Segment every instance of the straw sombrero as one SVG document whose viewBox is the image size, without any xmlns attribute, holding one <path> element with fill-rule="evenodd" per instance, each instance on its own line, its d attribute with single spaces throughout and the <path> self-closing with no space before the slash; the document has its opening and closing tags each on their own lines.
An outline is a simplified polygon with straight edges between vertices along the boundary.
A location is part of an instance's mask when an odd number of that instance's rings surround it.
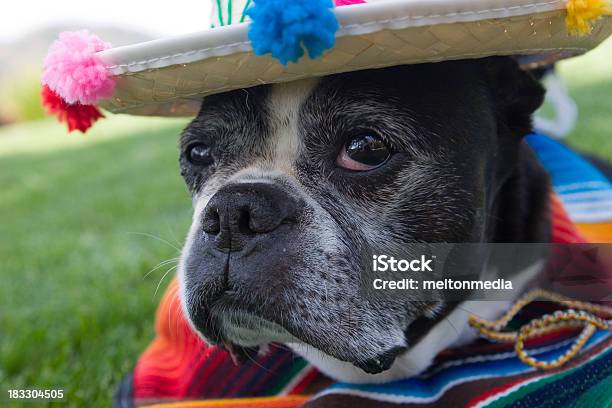
<svg viewBox="0 0 612 408">
<path fill-rule="evenodd" d="M 607 38 L 612 31 L 611 8 L 606 0 L 367 0 L 317 0 L 211 0 L 212 27 L 196 33 L 114 48 L 86 31 L 65 33 L 52 45 L 46 59 L 43 77 L 43 101 L 49 111 L 68 123 L 69 129 L 85 130 L 101 115 L 97 105 L 111 112 L 142 115 L 183 116 L 196 115 L 203 96 L 256 85 L 291 81 L 308 77 L 388 66 L 502 55 L 522 56 L 524 64 L 535 66 L 586 52 Z"/>
</svg>

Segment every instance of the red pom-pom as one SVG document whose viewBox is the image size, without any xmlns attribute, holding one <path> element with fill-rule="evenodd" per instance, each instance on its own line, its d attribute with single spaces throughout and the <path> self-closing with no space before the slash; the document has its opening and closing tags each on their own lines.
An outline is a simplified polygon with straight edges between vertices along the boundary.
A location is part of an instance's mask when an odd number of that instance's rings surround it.
<svg viewBox="0 0 612 408">
<path fill-rule="evenodd" d="M 60 122 L 66 122 L 69 131 L 78 130 L 83 133 L 89 129 L 93 124 L 97 120 L 104 117 L 98 108 L 92 105 L 73 104 L 69 104 L 65 101 L 57 94 L 50 89 L 47 85 L 44 85 L 42 91 L 42 103 L 48 113 L 56 116 Z"/>
</svg>

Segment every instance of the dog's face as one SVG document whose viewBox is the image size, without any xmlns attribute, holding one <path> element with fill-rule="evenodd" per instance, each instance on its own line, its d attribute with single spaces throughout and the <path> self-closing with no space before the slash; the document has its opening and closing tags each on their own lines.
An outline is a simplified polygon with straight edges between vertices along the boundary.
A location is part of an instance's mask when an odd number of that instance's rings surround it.
<svg viewBox="0 0 612 408">
<path fill-rule="evenodd" d="M 512 171 L 522 135 L 530 129 L 530 115 L 542 98 L 540 87 L 509 58 L 488 59 L 407 66 L 343 74 L 323 78 L 248 89 L 207 97 L 197 118 L 182 132 L 180 168 L 193 197 L 194 217 L 180 265 L 181 299 L 192 324 L 209 342 L 225 344 L 233 353 L 270 342 L 303 342 L 324 353 L 373 373 L 387 369 L 398 354 L 410 347 L 411 323 L 422 318 L 434 320 L 445 299 L 429 302 L 392 298 L 369 299 L 360 295 L 359 280 L 370 254 L 396 253 L 409 242 L 470 242 L 491 240 L 491 229 L 488 215 L 497 191 Z"/>
</svg>

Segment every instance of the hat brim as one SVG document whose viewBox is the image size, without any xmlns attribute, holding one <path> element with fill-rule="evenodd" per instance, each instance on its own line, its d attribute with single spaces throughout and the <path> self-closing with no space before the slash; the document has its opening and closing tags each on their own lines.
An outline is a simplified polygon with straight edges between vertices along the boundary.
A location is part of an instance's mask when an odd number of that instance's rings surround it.
<svg viewBox="0 0 612 408">
<path fill-rule="evenodd" d="M 247 35 L 247 23 L 211 29 L 197 33 L 115 48 L 98 53 L 99 58 L 116 78 L 117 84 L 113 98 L 101 101 L 100 106 L 112 112 L 142 115 L 173 116 L 192 116 L 197 114 L 203 96 L 257 85 L 292 81 L 315 76 L 398 65 L 484 57 L 496 55 L 537 56 L 529 59 L 529 64 L 549 63 L 559 59 L 581 54 L 595 47 L 612 33 L 612 18 L 607 15 L 594 22 L 591 33 L 583 36 L 569 35 L 565 23 L 565 0 L 535 2 L 531 0 L 499 0 L 491 1 L 467 0 L 398 0 L 386 2 L 360 4 L 334 9 L 340 25 L 335 46 L 318 59 L 303 58 L 297 63 L 284 66 L 269 56 L 255 56 Z"/>
</svg>

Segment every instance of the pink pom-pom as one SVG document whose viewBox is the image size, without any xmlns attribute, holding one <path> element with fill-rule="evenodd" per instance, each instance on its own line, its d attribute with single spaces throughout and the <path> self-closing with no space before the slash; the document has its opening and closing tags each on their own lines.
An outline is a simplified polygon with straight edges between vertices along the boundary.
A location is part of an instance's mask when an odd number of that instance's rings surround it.
<svg viewBox="0 0 612 408">
<path fill-rule="evenodd" d="M 59 37 L 51 46 L 45 61 L 42 82 L 69 104 L 95 105 L 102 99 L 112 96 L 115 85 L 113 78 L 98 59 L 94 53 L 110 48 L 110 44 L 103 41 L 96 36 L 86 31 L 62 32 Z"/>
</svg>

